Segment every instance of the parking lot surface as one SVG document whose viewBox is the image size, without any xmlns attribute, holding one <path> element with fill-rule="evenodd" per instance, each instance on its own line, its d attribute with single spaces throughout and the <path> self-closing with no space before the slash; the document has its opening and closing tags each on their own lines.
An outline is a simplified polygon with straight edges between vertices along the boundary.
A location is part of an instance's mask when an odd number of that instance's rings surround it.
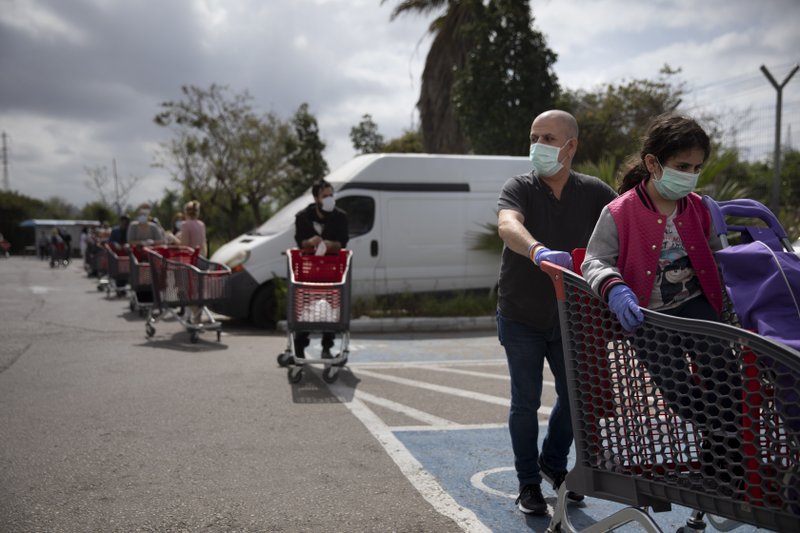
<svg viewBox="0 0 800 533">
<path fill-rule="evenodd" d="M 207 333 L 195 345 L 177 322 L 160 322 L 152 339 L 145 337 L 143 318 L 130 311 L 127 299 L 101 293 L 77 265 L 54 270 L 35 259 L 14 258 L 0 262 L 0 429 L 0 531 L 76 531 L 545 531 L 550 517 L 525 517 L 513 506 L 517 488 L 506 422 L 509 385 L 503 352 L 492 332 L 362 334 L 352 336 L 350 362 L 333 385 L 323 382 L 320 368 L 309 368 L 300 384 L 290 384 L 275 358 L 287 346 L 284 334 L 257 330 L 246 324 L 223 319 L 222 341 Z M 570 511 L 573 522 L 583 527 L 616 510 L 615 504 L 590 498 Z M 654 516 L 667 532 L 684 524 L 688 509 Z M 554 396 L 548 377 L 539 420 L 545 422 Z M 556 498 L 548 486 L 544 494 L 552 506 Z M 311 354 L 318 349 L 318 336 L 312 336 Z"/>
</svg>

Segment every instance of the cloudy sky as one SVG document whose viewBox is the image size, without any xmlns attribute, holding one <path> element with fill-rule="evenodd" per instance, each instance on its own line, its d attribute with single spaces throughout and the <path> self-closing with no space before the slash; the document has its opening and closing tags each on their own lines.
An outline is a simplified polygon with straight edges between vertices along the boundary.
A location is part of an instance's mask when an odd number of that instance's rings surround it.
<svg viewBox="0 0 800 533">
<path fill-rule="evenodd" d="M 6 133 L 8 170 L 12 190 L 42 199 L 57 195 L 78 206 L 96 198 L 86 185 L 86 168 L 116 164 L 120 177 L 142 176 L 131 203 L 160 198 L 165 187 L 173 186 L 166 172 L 151 165 L 169 132 L 152 124 L 161 102 L 179 99 L 181 85 L 227 85 L 235 93 L 250 92 L 256 107 L 288 119 L 303 101 L 318 119 L 329 165 L 334 169 L 355 155 L 348 134 L 364 113 L 370 113 L 387 139 L 417 125 L 416 103 L 420 76 L 430 42 L 425 32 L 432 18 L 410 15 L 389 21 L 395 1 L 365 0 L 0 0 L 0 130 Z M 588 89 L 635 78 L 654 78 L 664 63 L 679 69 L 689 91 L 684 101 L 691 111 L 724 105 L 734 109 L 774 107 L 776 93 L 758 68 L 764 63 L 780 83 L 800 59 L 800 0 L 704 0 L 536 0 L 532 2 L 535 23 L 559 58 L 554 68 L 563 87 Z M 800 115 L 800 73 L 783 89 L 784 109 L 790 120 Z M 800 122 L 792 137 L 800 140 Z"/>
</svg>

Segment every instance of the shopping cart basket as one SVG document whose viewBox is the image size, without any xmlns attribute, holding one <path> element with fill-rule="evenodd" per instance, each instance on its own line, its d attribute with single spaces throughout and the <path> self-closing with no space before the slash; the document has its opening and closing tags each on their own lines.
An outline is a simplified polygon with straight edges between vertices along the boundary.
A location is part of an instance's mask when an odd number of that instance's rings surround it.
<svg viewBox="0 0 800 533">
<path fill-rule="evenodd" d="M 715 253 L 727 291 L 742 327 L 746 328 L 800 351 L 800 258 L 794 251 L 790 240 L 777 218 L 766 206 L 754 200 L 744 199 L 717 202 L 706 195 L 703 199 L 711 214 L 715 229 L 723 244 L 723 249 Z"/>
<path fill-rule="evenodd" d="M 94 238 L 89 241 L 89 245 L 87 249 L 90 255 L 89 264 L 89 275 L 98 277 L 97 288 L 98 291 L 105 291 L 108 284 L 108 257 L 104 245 L 107 241 Z"/>
<path fill-rule="evenodd" d="M 116 295 L 120 297 L 126 294 L 129 277 L 129 249 L 117 243 L 109 241 L 104 244 L 104 250 L 106 255 L 108 274 L 108 283 L 106 283 L 106 294 L 109 299 L 111 296 L 112 290 L 116 291 Z"/>
<path fill-rule="evenodd" d="M 299 249 L 290 249 L 286 251 L 289 283 L 287 301 L 287 350 L 278 356 L 278 364 L 288 367 L 289 382 L 296 383 L 302 379 L 304 364 L 324 364 L 322 376 L 324 381 L 331 383 L 338 379 L 338 370 L 346 364 L 349 352 L 350 296 L 351 277 L 350 270 L 352 251 L 340 249 L 339 253 L 319 256 Z M 339 353 L 331 358 L 318 358 L 296 357 L 294 340 L 296 332 L 326 332 L 341 333 L 342 337 Z"/>
<path fill-rule="evenodd" d="M 704 513 L 779 531 L 800 531 L 800 353 L 752 332 L 727 324 L 673 317 L 644 309 L 645 322 L 632 334 L 626 334 L 612 312 L 579 275 L 547 262 L 542 267 L 554 281 L 558 301 L 576 452 L 576 463 L 559 489 L 559 497 L 549 531 L 575 531 L 566 512 L 566 491 L 570 490 L 629 506 L 589 527 L 586 531 L 609 531 L 633 520 L 649 531 L 662 531 L 645 510 L 667 511 L 673 503 L 696 510 L 683 531 L 702 531 Z"/>
<path fill-rule="evenodd" d="M 206 305 L 215 301 L 228 298 L 230 294 L 230 267 L 210 261 L 199 255 L 199 250 L 187 247 L 170 247 L 145 248 L 150 266 L 153 305 L 149 309 L 148 318 L 145 326 L 148 339 L 155 334 L 154 324 L 161 319 L 170 316 L 176 318 L 190 334 L 191 343 L 197 342 L 200 332 L 216 330 L 218 342 L 221 336 L 221 323 L 217 321 Z M 209 322 L 192 323 L 188 306 L 199 306 L 202 314 L 207 318 Z"/>
<path fill-rule="evenodd" d="M 142 247 L 133 247 L 129 256 L 129 280 L 131 292 L 129 303 L 130 310 L 133 312 L 138 312 L 140 316 L 144 316 L 152 306 L 153 301 L 150 268 L 147 254 Z M 158 252 L 162 247 L 156 245 L 153 249 Z"/>
</svg>

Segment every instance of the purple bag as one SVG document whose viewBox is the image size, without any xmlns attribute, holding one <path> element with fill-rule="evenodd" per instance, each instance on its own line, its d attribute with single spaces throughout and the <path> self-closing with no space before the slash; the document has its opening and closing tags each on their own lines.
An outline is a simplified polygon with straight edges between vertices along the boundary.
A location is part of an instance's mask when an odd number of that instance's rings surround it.
<svg viewBox="0 0 800 533">
<path fill-rule="evenodd" d="M 774 250 L 762 242 L 756 241 L 725 248 L 715 253 L 729 295 L 742 326 L 771 339 L 782 343 L 800 352 L 800 258 L 796 253 Z"/>
</svg>

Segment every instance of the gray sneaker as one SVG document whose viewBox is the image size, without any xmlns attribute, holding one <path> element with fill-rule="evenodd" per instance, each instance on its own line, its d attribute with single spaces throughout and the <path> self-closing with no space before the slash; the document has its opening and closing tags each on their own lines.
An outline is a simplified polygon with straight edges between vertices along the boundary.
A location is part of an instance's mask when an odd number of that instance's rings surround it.
<svg viewBox="0 0 800 533">
<path fill-rule="evenodd" d="M 557 492 L 561 484 L 565 479 L 567 472 L 566 470 L 558 470 L 552 469 L 545 465 L 539 456 L 538 463 L 541 476 L 553 485 L 553 490 Z M 584 495 L 568 490 L 566 497 L 567 501 L 573 503 L 578 503 L 584 500 Z"/>
<path fill-rule="evenodd" d="M 519 510 L 526 514 L 541 515 L 547 514 L 548 508 L 542 494 L 540 485 L 536 484 L 530 484 L 524 486 L 521 490 L 519 495 L 515 502 L 518 506 Z"/>
</svg>

